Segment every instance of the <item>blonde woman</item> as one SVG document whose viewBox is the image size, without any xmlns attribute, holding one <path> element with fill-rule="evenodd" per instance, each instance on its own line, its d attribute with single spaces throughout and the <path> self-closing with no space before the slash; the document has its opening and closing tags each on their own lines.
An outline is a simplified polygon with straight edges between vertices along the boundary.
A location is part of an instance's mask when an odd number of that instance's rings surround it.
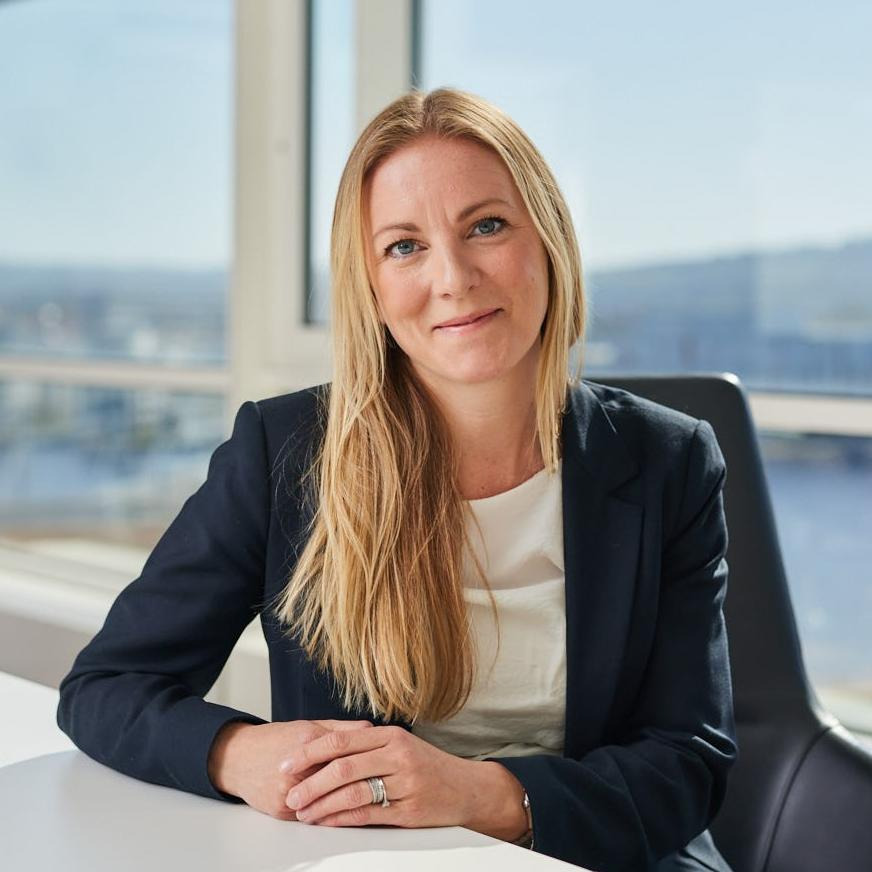
<svg viewBox="0 0 872 872">
<path fill-rule="evenodd" d="M 62 683 L 57 722 L 80 748 L 96 759 L 132 776 L 228 801 L 242 801 L 274 817 L 327 826 L 464 826 L 596 870 L 728 869 L 705 829 L 718 810 L 736 752 L 723 602 L 727 580 L 723 458 L 709 424 L 622 391 L 569 376 L 569 352 L 586 327 L 581 264 L 570 213 L 550 169 L 522 130 L 495 106 L 462 91 L 443 89 L 399 98 L 368 124 L 351 152 L 340 182 L 331 232 L 333 382 L 240 407 L 231 438 L 214 452 L 205 484 L 188 501 Z M 273 722 L 204 700 L 243 628 L 259 611 L 270 654 Z"/>
</svg>

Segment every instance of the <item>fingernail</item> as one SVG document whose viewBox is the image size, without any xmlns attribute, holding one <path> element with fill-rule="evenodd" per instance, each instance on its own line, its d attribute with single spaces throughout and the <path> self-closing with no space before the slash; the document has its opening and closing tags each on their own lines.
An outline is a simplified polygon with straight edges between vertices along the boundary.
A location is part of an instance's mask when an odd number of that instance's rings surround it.
<svg viewBox="0 0 872 872">
<path fill-rule="evenodd" d="M 287 772 L 292 770 L 294 763 L 293 758 L 287 758 L 280 764 L 279 768 L 282 773 Z"/>
<path fill-rule="evenodd" d="M 291 807 L 295 808 L 299 805 L 300 797 L 299 793 L 297 791 L 293 791 L 289 796 L 288 800 Z"/>
<path fill-rule="evenodd" d="M 296 816 L 298 821 L 305 822 L 308 820 L 308 813 L 305 811 L 297 811 Z"/>
</svg>

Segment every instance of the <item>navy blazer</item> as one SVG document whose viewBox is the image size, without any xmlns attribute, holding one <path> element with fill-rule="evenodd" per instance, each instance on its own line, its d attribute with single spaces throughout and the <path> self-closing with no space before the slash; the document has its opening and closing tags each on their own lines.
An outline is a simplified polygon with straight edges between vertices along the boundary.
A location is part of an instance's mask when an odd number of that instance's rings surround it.
<svg viewBox="0 0 872 872">
<path fill-rule="evenodd" d="M 562 474 L 567 666 L 564 754 L 498 758 L 523 784 L 531 800 L 536 851 L 598 870 L 646 871 L 705 831 L 724 798 L 728 771 L 737 756 L 723 603 L 727 584 L 727 537 L 722 492 L 727 468 L 710 424 L 622 390 L 585 380 L 570 388 L 562 430 Z M 212 454 L 206 482 L 187 500 L 148 558 L 141 574 L 118 595 L 100 631 L 79 654 L 61 685 L 57 723 L 81 750 L 100 762 L 137 778 L 227 801 L 242 801 L 217 790 L 207 776 L 208 751 L 219 729 L 231 720 L 265 723 L 260 717 L 204 700 L 244 628 L 259 612 L 269 652 L 273 721 L 327 718 L 372 718 L 368 711 L 348 711 L 338 703 L 330 677 L 317 672 L 296 643 L 284 635 L 268 607 L 286 583 L 302 544 L 312 509 L 301 502 L 300 477 L 319 438 L 316 393 L 329 385 L 241 405 L 231 437 Z"/>
</svg>

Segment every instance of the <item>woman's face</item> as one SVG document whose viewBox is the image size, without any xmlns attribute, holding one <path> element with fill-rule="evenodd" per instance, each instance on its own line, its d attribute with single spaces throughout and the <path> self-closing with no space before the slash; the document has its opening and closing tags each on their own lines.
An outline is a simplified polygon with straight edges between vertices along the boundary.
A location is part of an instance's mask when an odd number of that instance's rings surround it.
<svg viewBox="0 0 872 872">
<path fill-rule="evenodd" d="M 448 387 L 450 383 L 476 383 L 514 378 L 534 373 L 540 346 L 539 334 L 548 306 L 548 264 L 546 252 L 509 172 L 494 151 L 470 140 L 425 137 L 399 149 L 377 166 L 368 179 L 363 192 L 367 265 L 382 320 L 426 385 Z M 439 326 L 447 322 L 483 314 L 493 313 L 462 327 Z"/>
</svg>

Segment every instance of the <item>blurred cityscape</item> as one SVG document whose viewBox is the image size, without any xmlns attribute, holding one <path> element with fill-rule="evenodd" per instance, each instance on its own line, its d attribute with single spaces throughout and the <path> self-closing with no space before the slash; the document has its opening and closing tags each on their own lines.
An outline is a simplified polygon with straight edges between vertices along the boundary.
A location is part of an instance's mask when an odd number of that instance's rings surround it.
<svg viewBox="0 0 872 872">
<path fill-rule="evenodd" d="M 739 375 L 749 389 L 872 395 L 872 240 L 862 240 L 829 249 L 808 248 L 594 273 L 588 279 L 588 292 L 592 302 L 593 322 L 586 353 L 588 368 L 621 371 L 732 371 Z"/>
</svg>

